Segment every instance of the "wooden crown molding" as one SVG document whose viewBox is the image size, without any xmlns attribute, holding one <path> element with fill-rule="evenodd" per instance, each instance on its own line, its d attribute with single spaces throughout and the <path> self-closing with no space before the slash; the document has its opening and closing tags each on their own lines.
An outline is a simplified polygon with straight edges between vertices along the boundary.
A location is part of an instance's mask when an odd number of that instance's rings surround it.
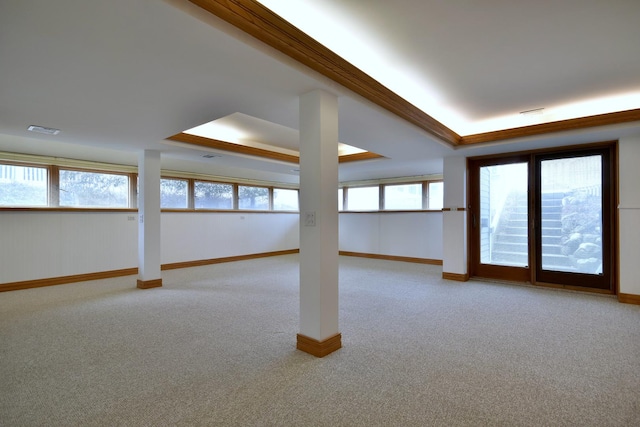
<svg viewBox="0 0 640 427">
<path fill-rule="evenodd" d="M 253 0 L 188 0 L 192 3 L 220 18 L 288 56 L 381 107 L 419 127 L 432 135 L 453 145 L 457 145 L 460 138 L 455 132 L 433 118 L 327 48 L 261 4 Z"/>
<path fill-rule="evenodd" d="M 452 130 L 392 91 L 267 8 L 254 0 L 188 0 L 192 3 L 315 71 L 401 118 L 411 123 L 452 146 L 462 146 L 585 128 L 602 126 L 634 121 L 640 121 L 640 109 L 606 114 L 476 134 L 462 137 Z"/>
<path fill-rule="evenodd" d="M 625 111 L 603 114 L 539 124 L 471 135 L 462 137 L 458 143 L 462 146 L 510 139 L 538 135 L 549 133 L 604 126 L 636 121 L 640 121 L 640 109 L 634 109 Z"/>
<path fill-rule="evenodd" d="M 167 138 L 168 140 L 186 143 L 194 145 L 242 154 L 282 161 L 295 164 L 299 164 L 299 157 L 297 156 L 277 152 L 269 150 L 236 144 L 218 140 L 185 133 L 180 133 Z"/>
<path fill-rule="evenodd" d="M 294 164 L 299 164 L 299 156 L 287 154 L 269 150 L 236 144 L 214 139 L 199 136 L 185 133 L 179 133 L 166 139 L 168 140 L 190 144 L 230 152 L 282 161 Z M 343 163 L 384 158 L 384 156 L 370 152 L 364 152 L 360 153 L 338 156 L 339 163 Z"/>
<path fill-rule="evenodd" d="M 342 155 L 338 158 L 339 163 L 345 163 L 358 161 L 369 160 L 384 158 L 384 156 L 371 152 L 363 152 L 359 153 Z"/>
</svg>

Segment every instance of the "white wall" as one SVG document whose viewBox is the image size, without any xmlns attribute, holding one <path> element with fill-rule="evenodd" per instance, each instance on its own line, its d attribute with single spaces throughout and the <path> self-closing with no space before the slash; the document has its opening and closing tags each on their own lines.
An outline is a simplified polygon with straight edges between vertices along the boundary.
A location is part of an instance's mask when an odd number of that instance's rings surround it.
<svg viewBox="0 0 640 427">
<path fill-rule="evenodd" d="M 209 214 L 195 213 L 163 213 L 161 226 L 162 252 L 162 264 L 228 257 L 294 249 L 299 249 L 299 237 L 298 233 L 299 215 L 295 213 L 248 213 L 234 212 Z"/>
<path fill-rule="evenodd" d="M 134 212 L 13 211 L 0 211 L 0 283 L 7 283 L 124 269 L 137 267 L 137 251 L 138 215 Z M 297 213 L 246 213 L 236 212 L 214 213 L 189 212 L 183 213 L 164 212 L 161 219 L 161 263 L 166 264 L 295 249 L 299 248 L 299 217 Z M 440 260 L 442 256 L 442 212 L 414 212 L 410 213 L 340 213 L 340 249 L 345 251 Z"/>
<path fill-rule="evenodd" d="M 137 267 L 137 253 L 138 215 L 134 212 L 86 212 L 0 211 L 0 283 L 6 283 L 116 270 Z M 298 249 L 298 214 L 290 214 L 234 213 L 163 213 L 161 220 L 162 238 L 161 249 L 162 263 L 172 263 L 294 249 Z"/>
<path fill-rule="evenodd" d="M 620 285 L 619 289 L 620 293 L 640 295 L 640 191 L 639 187 L 640 183 L 640 134 L 630 137 L 622 138 L 619 142 L 619 218 Z"/>
<path fill-rule="evenodd" d="M 131 268 L 137 266 L 137 214 L 124 212 L 90 212 L 0 211 L 0 283 L 6 283 Z"/>
<path fill-rule="evenodd" d="M 438 260 L 442 260 L 442 212 L 410 212 L 356 213 L 342 212 L 339 218 L 339 250 L 344 251 L 383 255 L 400 256 Z"/>
</svg>

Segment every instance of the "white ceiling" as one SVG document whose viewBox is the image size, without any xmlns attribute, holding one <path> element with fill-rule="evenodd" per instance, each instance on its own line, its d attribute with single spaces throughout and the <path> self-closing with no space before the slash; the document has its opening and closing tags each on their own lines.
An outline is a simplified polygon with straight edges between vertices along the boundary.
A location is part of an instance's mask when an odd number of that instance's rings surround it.
<svg viewBox="0 0 640 427">
<path fill-rule="evenodd" d="M 298 96 L 318 88 L 338 94 L 340 110 L 339 141 L 383 156 L 387 159 L 340 164 L 340 181 L 347 181 L 442 173 L 442 156 L 487 154 L 491 152 L 603 140 L 640 132 L 640 122 L 454 150 L 422 131 L 268 47 L 185 0 L 105 0 L 101 1 L 47 0 L 1 0 L 0 5 L 0 151 L 4 151 L 134 164 L 141 149 L 161 149 L 164 169 L 283 182 L 297 183 L 296 165 L 223 153 L 221 158 L 205 159 L 203 150 L 166 143 L 165 138 L 204 123 L 226 117 L 245 117 L 239 122 L 260 124 L 262 144 L 298 129 Z M 640 91 L 640 0 L 532 2 L 527 1 L 345 0 L 298 0 L 295 5 L 321 10 L 313 16 L 328 30 L 348 27 L 352 33 L 341 45 L 368 46 L 370 56 L 385 58 L 397 75 L 387 86 L 419 96 L 426 112 L 434 117 L 461 117 L 470 123 L 541 107 L 550 112 L 556 106 Z M 62 129 L 58 136 L 45 136 L 26 131 L 30 124 Z M 394 81 L 412 84 L 396 88 Z M 277 134 L 264 135 L 269 128 Z M 364 70 L 375 77 L 376 70 Z M 465 133 L 441 119 L 459 133 Z"/>
</svg>

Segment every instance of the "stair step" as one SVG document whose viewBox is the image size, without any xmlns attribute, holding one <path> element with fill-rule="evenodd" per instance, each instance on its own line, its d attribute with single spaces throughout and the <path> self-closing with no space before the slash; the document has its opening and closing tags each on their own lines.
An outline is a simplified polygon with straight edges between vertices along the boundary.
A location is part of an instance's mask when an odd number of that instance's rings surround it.
<svg viewBox="0 0 640 427">
<path fill-rule="evenodd" d="M 550 255 L 543 255 L 543 264 L 546 270 L 563 271 L 576 271 L 569 257 L 562 255 L 548 254 Z M 520 266 L 524 266 L 528 265 L 528 257 L 526 253 L 516 253 L 501 251 L 493 251 L 492 256 L 492 263 L 504 263 L 515 264 Z"/>
</svg>

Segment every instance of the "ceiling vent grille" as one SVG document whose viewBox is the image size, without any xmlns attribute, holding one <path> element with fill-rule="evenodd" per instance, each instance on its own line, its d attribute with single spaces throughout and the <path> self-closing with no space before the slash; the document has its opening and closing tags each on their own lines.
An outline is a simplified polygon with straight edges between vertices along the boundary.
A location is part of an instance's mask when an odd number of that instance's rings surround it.
<svg viewBox="0 0 640 427">
<path fill-rule="evenodd" d="M 29 131 L 45 134 L 50 135 L 56 135 L 60 133 L 60 130 L 58 129 L 40 126 L 33 125 L 29 125 L 27 129 Z"/>
</svg>

